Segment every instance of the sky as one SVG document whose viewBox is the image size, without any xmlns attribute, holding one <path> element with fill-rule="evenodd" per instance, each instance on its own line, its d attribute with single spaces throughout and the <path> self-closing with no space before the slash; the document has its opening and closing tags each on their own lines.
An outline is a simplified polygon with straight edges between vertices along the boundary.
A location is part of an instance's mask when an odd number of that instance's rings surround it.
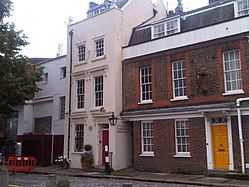
<svg viewBox="0 0 249 187">
<path fill-rule="evenodd" d="M 104 0 L 12 0 L 14 10 L 10 19 L 10 21 L 15 23 L 16 26 L 16 30 L 23 30 L 28 39 L 29 44 L 22 49 L 21 54 L 31 57 L 52 58 L 56 57 L 58 50 L 58 45 L 62 43 L 63 53 L 64 55 L 66 52 L 67 25 L 69 16 L 73 18 L 73 22 L 77 22 L 86 18 L 86 13 L 88 9 L 89 3 L 91 1 L 98 3 L 102 3 Z M 195 9 L 203 6 L 208 5 L 208 0 L 183 0 L 184 11 L 189 10 Z M 164 0 L 165 5 L 169 4 L 168 5 L 169 10 L 173 10 L 177 5 L 177 0 Z M 153 4 L 158 0 L 152 0 Z M 142 4 L 143 0 L 140 0 Z"/>
</svg>

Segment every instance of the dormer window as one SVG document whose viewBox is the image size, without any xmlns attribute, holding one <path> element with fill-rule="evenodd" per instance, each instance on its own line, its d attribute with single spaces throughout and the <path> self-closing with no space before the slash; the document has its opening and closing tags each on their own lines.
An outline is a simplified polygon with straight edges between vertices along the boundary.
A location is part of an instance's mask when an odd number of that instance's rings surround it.
<svg viewBox="0 0 249 187">
<path fill-rule="evenodd" d="M 174 19 L 174 20 L 167 21 L 166 24 L 166 29 L 167 35 L 173 34 L 178 32 L 178 19 Z"/>
<path fill-rule="evenodd" d="M 169 35 L 174 34 L 180 32 L 180 17 L 177 18 L 168 20 L 167 20 L 161 23 L 153 25 L 152 28 L 152 39 L 158 38 Z"/>
<path fill-rule="evenodd" d="M 244 15 L 248 15 L 249 13 L 249 0 L 240 0 L 236 1 L 234 5 L 235 5 L 235 17 L 239 17 Z"/>
<path fill-rule="evenodd" d="M 154 38 L 157 38 L 165 36 L 165 23 L 161 23 L 159 24 L 154 26 Z"/>
</svg>

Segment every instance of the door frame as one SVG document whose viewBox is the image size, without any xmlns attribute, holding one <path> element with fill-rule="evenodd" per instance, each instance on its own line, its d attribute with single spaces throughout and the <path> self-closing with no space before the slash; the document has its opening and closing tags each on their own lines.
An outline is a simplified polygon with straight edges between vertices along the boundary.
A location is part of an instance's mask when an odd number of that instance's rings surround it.
<svg viewBox="0 0 249 187">
<path fill-rule="evenodd" d="M 213 123 L 212 125 L 211 119 L 217 117 L 217 116 L 211 116 L 209 117 L 205 117 L 206 138 L 207 162 L 207 169 L 210 170 L 215 170 L 214 163 L 213 151 L 212 136 L 212 128 L 211 130 Z M 229 154 L 229 171 L 234 171 L 234 167 L 233 150 L 232 132 L 231 121 L 231 116 L 227 116 L 227 124 L 228 136 Z M 220 117 L 225 117 L 223 116 L 218 116 Z"/>
<path fill-rule="evenodd" d="M 102 134 L 103 136 L 103 131 L 108 131 L 109 137 L 109 141 L 108 139 L 109 145 L 109 150 L 110 148 L 110 125 L 107 123 L 101 123 L 99 124 L 100 128 L 100 134 L 99 138 L 100 137 L 99 141 L 101 142 L 100 145 L 100 150 L 99 155 L 100 153 L 99 159 L 100 157 L 99 162 L 100 166 L 103 166 L 103 160 L 102 156 L 103 152 L 102 154 L 103 149 L 102 144 L 103 146 L 103 138 Z M 104 126 L 105 126 L 108 125 L 108 128 L 104 128 Z"/>
</svg>

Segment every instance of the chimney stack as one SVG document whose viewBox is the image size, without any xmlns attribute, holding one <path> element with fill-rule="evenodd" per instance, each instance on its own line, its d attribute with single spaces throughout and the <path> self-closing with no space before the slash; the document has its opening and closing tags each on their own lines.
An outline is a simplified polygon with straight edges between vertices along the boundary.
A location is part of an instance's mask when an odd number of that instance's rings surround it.
<svg viewBox="0 0 249 187">
<path fill-rule="evenodd" d="M 99 4 L 97 4 L 93 2 L 89 2 L 89 9 L 91 9 L 98 5 Z"/>
<path fill-rule="evenodd" d="M 226 0 L 209 0 L 209 5 L 212 4 L 217 4 L 221 2 L 224 2 Z"/>
</svg>

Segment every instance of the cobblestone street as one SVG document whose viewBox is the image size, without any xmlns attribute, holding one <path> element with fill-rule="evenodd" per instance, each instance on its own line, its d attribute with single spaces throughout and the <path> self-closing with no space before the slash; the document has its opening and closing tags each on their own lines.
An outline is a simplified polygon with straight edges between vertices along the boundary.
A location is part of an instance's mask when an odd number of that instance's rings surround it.
<svg viewBox="0 0 249 187">
<path fill-rule="evenodd" d="M 122 187 L 122 184 L 127 183 L 132 183 L 133 187 L 184 187 L 195 187 L 191 185 L 179 185 L 175 184 L 155 183 L 150 183 L 134 181 L 121 180 L 103 179 L 90 178 L 78 177 L 65 177 L 61 176 L 56 179 L 62 180 L 60 179 L 66 179 L 70 181 L 70 186 L 73 187 Z M 10 174 L 9 177 L 9 181 L 10 185 L 13 185 L 25 187 L 46 187 L 46 181 L 47 177 L 46 175 L 36 174 L 29 174 L 17 173 L 15 174 Z"/>
</svg>

